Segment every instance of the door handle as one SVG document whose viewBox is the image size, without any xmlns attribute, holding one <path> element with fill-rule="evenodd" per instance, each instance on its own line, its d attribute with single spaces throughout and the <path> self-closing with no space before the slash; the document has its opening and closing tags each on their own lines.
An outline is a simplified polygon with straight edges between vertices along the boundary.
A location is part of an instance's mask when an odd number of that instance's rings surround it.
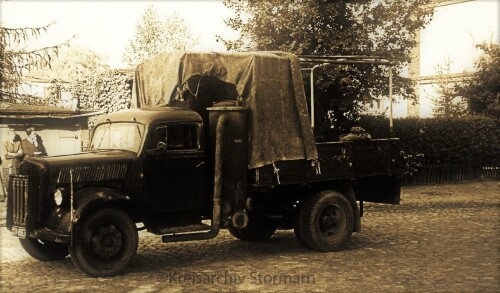
<svg viewBox="0 0 500 293">
<path fill-rule="evenodd" d="M 203 161 L 199 163 L 196 167 L 197 168 L 203 165 L 204 164 L 206 163 Z"/>
</svg>

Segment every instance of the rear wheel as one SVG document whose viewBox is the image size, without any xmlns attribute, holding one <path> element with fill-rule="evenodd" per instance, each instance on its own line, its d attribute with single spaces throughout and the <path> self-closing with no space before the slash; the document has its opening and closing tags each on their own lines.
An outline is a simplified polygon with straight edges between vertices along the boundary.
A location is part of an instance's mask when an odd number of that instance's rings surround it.
<svg viewBox="0 0 500 293">
<path fill-rule="evenodd" d="M 42 240 L 36 239 L 28 238 L 26 239 L 19 239 L 22 247 L 29 255 L 38 260 L 43 261 L 48 261 L 61 260 L 65 258 L 69 253 L 67 244 L 58 243 L 49 241 Z"/>
<path fill-rule="evenodd" d="M 270 222 L 262 219 L 257 219 L 253 218 L 255 219 L 250 219 L 246 227 L 244 228 L 239 228 L 229 227 L 229 232 L 235 237 L 241 240 L 245 241 L 262 242 L 267 240 L 275 233 L 277 228 L 276 224 Z"/>
<path fill-rule="evenodd" d="M 303 235 L 301 234 L 299 225 L 297 225 L 293 230 L 296 238 L 300 244 L 304 246 L 308 246 L 305 241 Z"/>
<path fill-rule="evenodd" d="M 131 262 L 135 256 L 138 245 L 138 233 L 135 225 L 131 218 L 124 212 L 120 210 L 111 208 L 107 208 L 98 211 L 87 218 L 75 236 L 75 242 L 70 249 L 72 260 L 76 267 L 88 275 L 95 277 L 104 277 L 113 276 L 121 273 Z"/>
<path fill-rule="evenodd" d="M 312 198 L 303 205 L 300 214 L 296 235 L 300 242 L 304 243 L 308 247 L 312 249 L 325 252 L 334 251 L 338 251 L 344 248 L 351 238 L 354 224 L 354 214 L 351 206 L 348 200 L 341 194 L 334 191 L 323 191 Z"/>
</svg>

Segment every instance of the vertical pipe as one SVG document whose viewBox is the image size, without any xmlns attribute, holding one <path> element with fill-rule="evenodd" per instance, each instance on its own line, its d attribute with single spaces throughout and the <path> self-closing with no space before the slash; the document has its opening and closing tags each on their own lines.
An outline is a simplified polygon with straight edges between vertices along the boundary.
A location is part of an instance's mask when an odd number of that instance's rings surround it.
<svg viewBox="0 0 500 293">
<path fill-rule="evenodd" d="M 314 95 L 314 69 L 319 65 L 315 65 L 311 70 L 310 79 L 310 95 L 311 113 L 311 126 L 314 130 L 315 124 L 315 114 Z"/>
<path fill-rule="evenodd" d="M 394 136 L 393 135 L 393 103 L 392 86 L 393 82 L 392 73 L 392 66 L 389 66 L 389 88 L 390 110 L 390 137 Z"/>
<path fill-rule="evenodd" d="M 214 189 L 213 206 L 211 224 L 211 229 L 207 232 L 188 233 L 184 234 L 164 235 L 162 237 L 162 242 L 166 243 L 169 242 L 176 242 L 196 240 L 212 239 L 217 236 L 220 230 L 221 222 L 221 203 L 223 179 L 223 172 L 224 150 L 226 126 L 228 118 L 223 114 L 218 117 L 216 128 L 215 149 L 215 159 L 214 182 Z"/>
<path fill-rule="evenodd" d="M 227 119 L 226 115 L 222 114 L 218 119 L 216 127 L 215 154 L 214 186 L 213 210 L 212 215 L 211 224 L 212 228 L 208 234 L 210 239 L 211 238 L 215 237 L 218 233 L 220 229 L 221 219 L 221 200 L 222 196 L 223 172 L 224 151 L 225 137 Z"/>
</svg>

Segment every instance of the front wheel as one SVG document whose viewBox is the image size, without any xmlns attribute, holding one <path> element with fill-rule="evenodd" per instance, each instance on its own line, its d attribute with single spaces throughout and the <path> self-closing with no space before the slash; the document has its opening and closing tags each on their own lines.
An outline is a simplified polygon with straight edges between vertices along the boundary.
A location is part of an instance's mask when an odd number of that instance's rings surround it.
<svg viewBox="0 0 500 293">
<path fill-rule="evenodd" d="M 338 251 L 344 248 L 349 241 L 351 237 L 354 225 L 354 214 L 351 206 L 348 200 L 340 193 L 333 191 L 323 191 L 318 194 L 309 200 L 302 206 L 297 229 L 296 234 L 300 242 L 304 243 L 308 247 L 312 249 L 325 252 Z"/>
<path fill-rule="evenodd" d="M 138 233 L 135 225 L 131 218 L 124 212 L 120 210 L 111 208 L 107 208 L 98 211 L 87 218 L 75 236 L 75 242 L 70 249 L 71 258 L 76 267 L 88 275 L 95 277 L 107 277 L 119 274 L 129 265 L 135 256 L 138 245 Z"/>
<path fill-rule="evenodd" d="M 28 238 L 26 239 L 19 239 L 21 245 L 26 252 L 32 257 L 38 260 L 43 261 L 48 261 L 61 260 L 65 258 L 68 254 L 68 245 L 60 243 L 36 239 Z"/>
</svg>

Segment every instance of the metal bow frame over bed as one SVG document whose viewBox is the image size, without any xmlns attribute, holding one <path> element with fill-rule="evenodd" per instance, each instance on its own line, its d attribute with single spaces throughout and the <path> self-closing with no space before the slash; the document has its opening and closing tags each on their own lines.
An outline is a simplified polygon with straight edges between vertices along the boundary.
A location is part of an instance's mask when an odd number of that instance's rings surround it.
<svg viewBox="0 0 500 293">
<path fill-rule="evenodd" d="M 342 56 L 329 56 L 307 55 L 300 55 L 299 58 L 303 65 L 309 64 L 313 67 L 305 67 L 301 69 L 304 71 L 310 71 L 310 82 L 311 126 L 315 128 L 315 110 L 314 87 L 314 72 L 317 68 L 324 67 L 331 65 L 346 65 L 361 64 L 374 65 L 389 66 L 389 98 L 390 102 L 389 109 L 390 134 L 392 135 L 393 131 L 393 102 L 392 85 L 393 81 L 392 74 L 392 69 L 393 63 L 385 57 L 377 56 L 350 55 Z"/>
</svg>

